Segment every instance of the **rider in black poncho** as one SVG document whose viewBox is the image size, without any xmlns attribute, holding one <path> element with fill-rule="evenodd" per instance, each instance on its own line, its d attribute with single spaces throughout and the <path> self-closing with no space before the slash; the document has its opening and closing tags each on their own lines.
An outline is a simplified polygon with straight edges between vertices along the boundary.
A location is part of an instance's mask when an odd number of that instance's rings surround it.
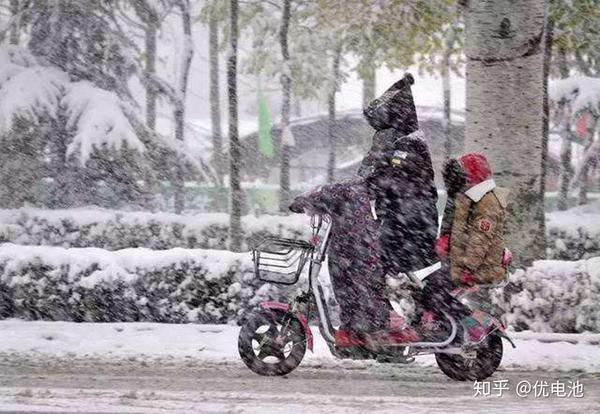
<svg viewBox="0 0 600 414">
<path fill-rule="evenodd" d="M 434 181 L 434 172 L 428 147 L 419 128 L 411 87 L 414 82 L 412 75 L 409 74 L 394 84 L 379 98 L 372 101 L 364 111 L 364 115 L 371 126 L 376 130 L 371 149 L 362 162 L 360 174 L 367 179 L 371 199 L 375 199 L 375 210 L 381 222 L 380 237 L 382 264 L 386 272 L 390 274 L 417 270 L 434 264 L 437 260 L 434 250 L 438 226 L 437 199 L 437 192 Z"/>
</svg>

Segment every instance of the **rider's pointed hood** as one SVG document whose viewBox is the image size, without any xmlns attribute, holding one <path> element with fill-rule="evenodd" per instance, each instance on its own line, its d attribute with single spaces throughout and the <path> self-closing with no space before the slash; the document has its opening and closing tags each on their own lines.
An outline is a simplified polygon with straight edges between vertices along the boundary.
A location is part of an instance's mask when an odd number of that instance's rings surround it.
<svg viewBox="0 0 600 414">
<path fill-rule="evenodd" d="M 414 77 L 408 72 L 404 77 L 395 83 L 381 96 L 371 101 L 364 111 L 365 118 L 372 127 L 378 131 L 384 129 L 393 128 L 397 130 L 403 135 L 408 135 L 418 130 L 419 126 L 414 102 L 411 87 L 414 83 Z"/>
</svg>

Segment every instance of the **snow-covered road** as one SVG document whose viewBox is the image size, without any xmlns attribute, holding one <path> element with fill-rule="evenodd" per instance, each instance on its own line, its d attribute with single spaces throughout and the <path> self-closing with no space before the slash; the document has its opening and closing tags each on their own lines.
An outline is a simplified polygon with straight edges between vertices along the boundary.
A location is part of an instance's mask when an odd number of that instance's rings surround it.
<svg viewBox="0 0 600 414">
<path fill-rule="evenodd" d="M 238 362 L 210 363 L 196 360 L 182 361 L 177 359 L 112 361 L 97 359 L 79 360 L 56 358 L 42 360 L 5 354 L 0 356 L 0 413 L 13 412 L 164 413 L 184 412 L 205 413 L 285 413 L 289 412 L 334 413 L 364 412 L 465 413 L 490 412 L 567 413 L 598 412 L 600 408 L 600 375 L 591 373 L 551 373 L 543 371 L 500 371 L 493 377 L 492 388 L 502 380 L 507 380 L 509 388 L 500 398 L 495 391 L 488 398 L 475 396 L 474 384 L 453 382 L 432 367 L 412 366 L 348 364 L 337 367 L 302 367 L 285 378 L 267 378 L 256 376 Z M 583 398 L 565 397 L 517 397 L 515 388 L 520 381 L 553 383 L 559 381 L 565 384 L 578 381 L 583 387 Z"/>
<path fill-rule="evenodd" d="M 433 358 L 425 356 L 406 366 L 333 359 L 321 337 L 316 335 L 315 354 L 308 352 L 300 367 L 285 378 L 266 378 L 255 375 L 242 365 L 237 354 L 237 327 L 222 325 L 183 325 L 144 323 L 114 323 L 26 322 L 18 320 L 0 321 L 0 412 L 167 413 L 210 413 L 233 412 L 237 413 L 338 412 L 386 412 L 403 413 L 497 412 L 562 413 L 600 412 L 600 337 L 596 335 L 565 335 L 522 333 L 517 335 L 515 351 L 506 344 L 501 370 L 487 382 L 487 397 L 477 396 L 474 384 L 453 382 L 440 373 Z M 529 397 L 517 396 L 517 385 L 525 381 L 530 384 Z M 499 398 L 500 387 L 507 388 Z"/>
</svg>

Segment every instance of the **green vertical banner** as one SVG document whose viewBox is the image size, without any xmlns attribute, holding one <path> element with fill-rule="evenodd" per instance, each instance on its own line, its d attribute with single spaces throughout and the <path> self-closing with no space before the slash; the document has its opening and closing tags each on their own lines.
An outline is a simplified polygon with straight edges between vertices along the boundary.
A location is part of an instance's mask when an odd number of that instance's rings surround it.
<svg viewBox="0 0 600 414">
<path fill-rule="evenodd" d="M 258 101 L 258 149 L 264 156 L 270 158 L 274 156 L 274 151 L 271 133 L 271 122 L 266 100 L 263 94 L 259 92 Z"/>
</svg>

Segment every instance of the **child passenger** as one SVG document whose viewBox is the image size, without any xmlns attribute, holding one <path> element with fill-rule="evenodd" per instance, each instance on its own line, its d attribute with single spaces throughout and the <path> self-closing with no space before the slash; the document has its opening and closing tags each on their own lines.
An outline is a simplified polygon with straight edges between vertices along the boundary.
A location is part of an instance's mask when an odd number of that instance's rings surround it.
<svg viewBox="0 0 600 414">
<path fill-rule="evenodd" d="M 435 249 L 442 258 L 446 258 L 450 268 L 451 279 L 458 286 L 470 286 L 476 284 L 493 284 L 501 282 L 505 276 L 505 244 L 504 237 L 508 190 L 496 186 L 489 163 L 484 155 L 477 153 L 468 153 L 457 159 L 449 160 L 444 169 L 444 181 L 449 196 L 442 224 L 441 233 Z"/>
</svg>

